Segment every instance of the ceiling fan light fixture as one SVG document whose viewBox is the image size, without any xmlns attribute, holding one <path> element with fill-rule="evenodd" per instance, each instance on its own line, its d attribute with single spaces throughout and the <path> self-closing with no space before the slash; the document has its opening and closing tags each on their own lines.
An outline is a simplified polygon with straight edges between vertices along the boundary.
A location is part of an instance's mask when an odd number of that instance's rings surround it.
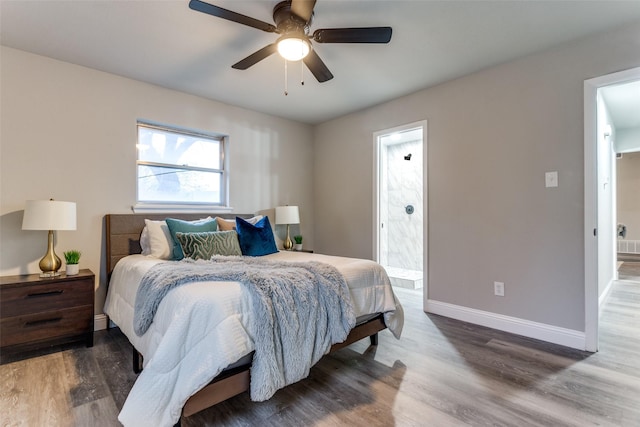
<svg viewBox="0 0 640 427">
<path fill-rule="evenodd" d="M 310 44 L 307 40 L 297 35 L 293 35 L 289 36 L 285 36 L 279 39 L 277 43 L 277 49 L 279 54 L 285 59 L 289 61 L 298 61 L 307 56 L 310 50 Z"/>
</svg>

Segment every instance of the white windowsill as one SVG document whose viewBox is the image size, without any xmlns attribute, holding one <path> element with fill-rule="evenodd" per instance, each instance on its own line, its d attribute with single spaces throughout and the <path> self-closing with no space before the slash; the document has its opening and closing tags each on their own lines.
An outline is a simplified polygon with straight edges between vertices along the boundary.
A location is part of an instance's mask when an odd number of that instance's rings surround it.
<svg viewBox="0 0 640 427">
<path fill-rule="evenodd" d="M 228 213 L 233 212 L 233 208 L 224 206 L 214 205 L 190 205 L 168 204 L 137 204 L 131 207 L 134 213 L 162 213 L 166 212 L 177 213 Z"/>
</svg>

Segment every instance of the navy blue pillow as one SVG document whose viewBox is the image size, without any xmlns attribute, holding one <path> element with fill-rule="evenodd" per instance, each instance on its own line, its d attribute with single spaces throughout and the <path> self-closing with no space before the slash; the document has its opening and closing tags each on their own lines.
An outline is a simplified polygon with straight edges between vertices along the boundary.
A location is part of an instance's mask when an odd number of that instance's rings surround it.
<svg viewBox="0 0 640 427">
<path fill-rule="evenodd" d="M 236 228 L 238 235 L 241 250 L 243 255 L 252 256 L 262 256 L 278 252 L 273 233 L 268 217 L 266 216 L 254 225 L 237 216 L 236 219 Z"/>
<path fill-rule="evenodd" d="M 212 232 L 217 231 L 217 223 L 215 218 L 209 218 L 193 221 L 187 221 L 171 218 L 166 218 L 165 220 L 169 229 L 174 244 L 173 251 L 173 259 L 180 260 L 184 258 L 184 253 L 180 243 L 176 235 L 177 232 L 187 233 L 200 232 Z"/>
</svg>

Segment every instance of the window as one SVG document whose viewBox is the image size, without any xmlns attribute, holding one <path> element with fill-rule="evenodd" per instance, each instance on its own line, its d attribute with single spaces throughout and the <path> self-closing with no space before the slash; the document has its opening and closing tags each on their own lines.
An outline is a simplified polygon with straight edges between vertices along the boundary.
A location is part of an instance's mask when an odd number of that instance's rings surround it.
<svg viewBox="0 0 640 427">
<path fill-rule="evenodd" d="M 137 195 L 137 203 L 147 205 L 212 205 L 222 207 L 228 205 L 227 190 L 227 172 L 225 168 L 226 136 L 181 129 L 141 122 L 138 122 Z"/>
</svg>

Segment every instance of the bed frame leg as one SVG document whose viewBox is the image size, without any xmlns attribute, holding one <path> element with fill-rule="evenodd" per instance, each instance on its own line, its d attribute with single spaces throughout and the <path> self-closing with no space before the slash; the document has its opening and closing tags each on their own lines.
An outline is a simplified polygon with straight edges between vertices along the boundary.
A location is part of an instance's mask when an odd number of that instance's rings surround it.
<svg viewBox="0 0 640 427">
<path fill-rule="evenodd" d="M 139 374 L 142 371 L 143 367 L 143 357 L 132 345 L 132 358 L 133 370 L 135 374 Z"/>
<path fill-rule="evenodd" d="M 370 336 L 370 342 L 372 346 L 377 346 L 378 344 L 378 333 L 376 333 Z"/>
</svg>

